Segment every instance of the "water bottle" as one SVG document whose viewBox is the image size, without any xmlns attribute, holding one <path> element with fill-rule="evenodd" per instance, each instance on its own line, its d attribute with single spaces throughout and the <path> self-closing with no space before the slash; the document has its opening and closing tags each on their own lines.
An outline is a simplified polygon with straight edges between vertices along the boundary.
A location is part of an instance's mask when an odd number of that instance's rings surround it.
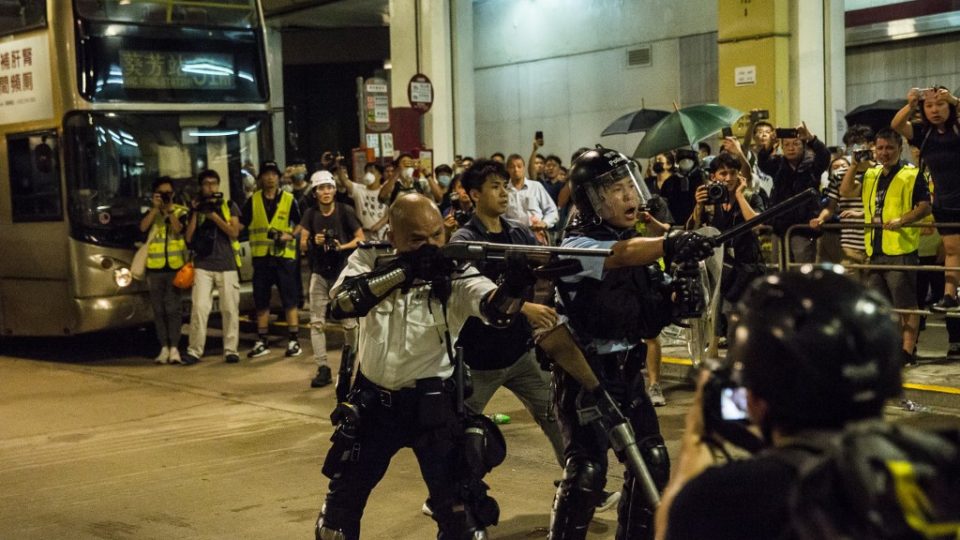
<svg viewBox="0 0 960 540">
<path fill-rule="evenodd" d="M 495 424 L 501 425 L 504 424 L 508 424 L 512 421 L 509 415 L 501 413 L 490 414 L 489 417 Z"/>
</svg>

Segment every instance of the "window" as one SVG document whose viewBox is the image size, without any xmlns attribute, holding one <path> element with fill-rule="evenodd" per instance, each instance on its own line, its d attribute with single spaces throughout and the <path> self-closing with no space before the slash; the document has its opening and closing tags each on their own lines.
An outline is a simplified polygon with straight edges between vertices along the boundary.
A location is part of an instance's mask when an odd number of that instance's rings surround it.
<svg viewBox="0 0 960 540">
<path fill-rule="evenodd" d="M 15 33 L 27 29 L 42 27 L 46 25 L 46 11 L 45 6 L 46 0 L 0 0 L 0 35 Z"/>
<path fill-rule="evenodd" d="M 59 146 L 56 131 L 49 131 L 7 136 L 11 190 L 12 218 L 14 222 L 59 221 L 63 218 L 60 175 Z"/>
<path fill-rule="evenodd" d="M 252 28 L 257 26 L 257 12 L 255 0 L 140 0 L 133 2 L 126 0 L 76 0 L 76 8 L 81 17 L 104 22 L 127 22 L 139 24 L 149 24 L 183 26 Z"/>
</svg>

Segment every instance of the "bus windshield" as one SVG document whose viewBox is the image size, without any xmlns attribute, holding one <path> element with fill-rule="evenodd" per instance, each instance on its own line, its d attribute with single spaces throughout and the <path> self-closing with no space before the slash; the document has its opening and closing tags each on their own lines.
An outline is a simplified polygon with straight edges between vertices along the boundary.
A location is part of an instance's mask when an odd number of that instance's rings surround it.
<svg viewBox="0 0 960 540">
<path fill-rule="evenodd" d="M 237 113 L 220 114 L 77 113 L 68 117 L 65 128 L 66 159 L 72 163 L 68 177 L 68 203 L 72 235 L 79 240 L 115 247 L 130 248 L 143 237 L 138 228 L 141 217 L 149 209 L 152 183 L 157 177 L 169 177 L 175 185 L 175 202 L 187 206 L 197 191 L 197 174 L 204 169 L 214 169 L 221 176 L 221 192 L 242 205 L 245 188 L 251 184 L 252 176 L 246 173 L 264 158 L 270 132 L 266 115 Z"/>
<path fill-rule="evenodd" d="M 78 15 L 86 19 L 102 22 L 123 22 L 130 23 L 209 27 L 207 26 L 249 28 L 256 27 L 258 19 L 255 0 L 76 0 L 76 7 Z"/>
</svg>

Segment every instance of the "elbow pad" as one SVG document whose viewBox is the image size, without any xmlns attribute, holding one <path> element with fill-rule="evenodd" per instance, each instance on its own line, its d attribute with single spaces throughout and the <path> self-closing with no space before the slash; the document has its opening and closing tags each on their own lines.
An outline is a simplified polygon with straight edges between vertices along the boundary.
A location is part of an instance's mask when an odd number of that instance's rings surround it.
<svg viewBox="0 0 960 540">
<path fill-rule="evenodd" d="M 402 266 L 392 266 L 362 275 L 344 283 L 330 305 L 330 314 L 335 319 L 341 319 L 365 316 L 371 309 L 394 290 L 407 282 L 409 272 Z"/>
</svg>

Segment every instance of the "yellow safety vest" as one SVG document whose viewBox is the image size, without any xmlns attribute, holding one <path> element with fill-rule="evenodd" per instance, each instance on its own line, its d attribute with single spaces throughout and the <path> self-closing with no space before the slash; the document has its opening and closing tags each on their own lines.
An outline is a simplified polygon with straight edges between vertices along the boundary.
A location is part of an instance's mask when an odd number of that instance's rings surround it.
<svg viewBox="0 0 960 540">
<path fill-rule="evenodd" d="M 240 254 L 240 242 L 236 239 L 231 239 L 231 247 L 234 254 L 236 266 L 238 270 L 242 267 L 242 262 Z M 229 222 L 231 218 L 231 214 L 228 202 L 224 199 L 222 202 L 221 211 L 225 221 Z M 204 222 L 206 218 L 204 214 L 200 214 L 198 222 L 198 227 Z"/>
<path fill-rule="evenodd" d="M 285 233 L 290 233 L 293 229 L 290 224 L 290 214 L 294 200 L 293 195 L 282 190 L 278 192 L 279 199 L 276 211 L 272 219 L 268 223 L 263 200 L 262 190 L 257 190 L 252 197 L 252 216 L 249 235 L 252 257 L 272 256 L 292 259 L 296 259 L 296 243 L 294 239 L 283 244 L 282 250 L 277 246 L 273 240 L 268 237 L 268 230 L 273 229 Z"/>
<path fill-rule="evenodd" d="M 153 235 L 147 249 L 147 269 L 162 269 L 166 267 L 173 269 L 179 269 L 185 264 L 187 253 L 187 246 L 183 233 L 174 233 L 168 230 L 168 224 L 166 219 L 155 219 L 153 225 Z M 174 204 L 171 215 L 171 219 L 179 219 L 189 211 L 186 207 Z"/>
<path fill-rule="evenodd" d="M 881 216 L 883 223 L 899 218 L 913 209 L 913 193 L 918 171 L 917 167 L 909 164 L 904 164 L 890 182 L 883 200 L 883 206 Z M 865 230 L 865 246 L 867 255 L 872 257 L 874 234 L 882 233 L 881 243 L 884 255 L 902 255 L 918 251 L 920 228 L 910 227 L 894 231 L 870 228 Z M 864 172 L 861 196 L 864 208 L 864 219 L 867 224 L 872 223 L 877 210 L 877 192 L 879 179 L 883 166 L 876 166 Z"/>
</svg>

